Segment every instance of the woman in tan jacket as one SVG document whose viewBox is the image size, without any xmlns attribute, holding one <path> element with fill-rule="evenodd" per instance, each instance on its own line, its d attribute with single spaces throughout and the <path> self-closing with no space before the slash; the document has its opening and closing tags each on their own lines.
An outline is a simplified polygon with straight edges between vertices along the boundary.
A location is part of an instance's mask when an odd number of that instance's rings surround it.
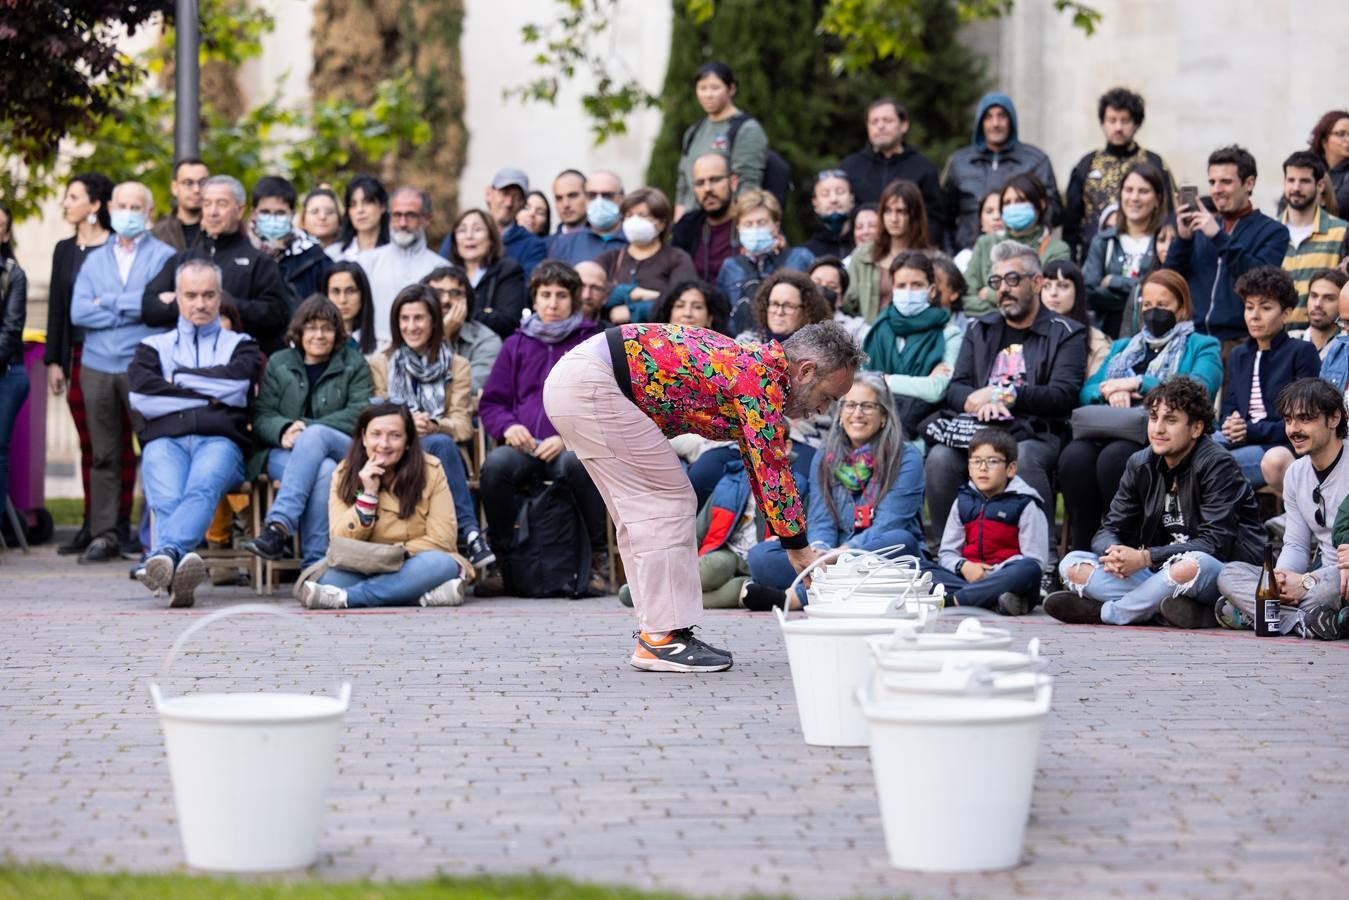
<svg viewBox="0 0 1349 900">
<path fill-rule="evenodd" d="M 402 547 L 405 557 L 397 572 L 371 575 L 330 567 L 318 580 L 304 583 L 300 597 L 306 608 L 336 609 L 406 605 L 453 606 L 463 603 L 465 578 L 472 579 L 464 560 L 455 554 L 456 517 L 444 473 L 437 458 L 422 452 L 413 415 L 405 405 L 379 402 L 362 411 L 350 449 L 333 474 L 329 505 L 329 539 L 343 538 Z"/>
<path fill-rule="evenodd" d="M 436 291 L 427 285 L 417 284 L 404 288 L 395 298 L 390 315 L 391 347 L 368 357 L 375 395 L 409 408 L 423 450 L 440 461 L 453 501 L 459 525 L 458 538 L 467 549 L 473 567 L 488 566 L 496 557 L 477 527 L 477 514 L 468 485 L 466 466 L 456 444 L 472 436 L 471 389 L 471 369 L 467 359 L 454 353 L 444 338 L 443 316 Z"/>
</svg>

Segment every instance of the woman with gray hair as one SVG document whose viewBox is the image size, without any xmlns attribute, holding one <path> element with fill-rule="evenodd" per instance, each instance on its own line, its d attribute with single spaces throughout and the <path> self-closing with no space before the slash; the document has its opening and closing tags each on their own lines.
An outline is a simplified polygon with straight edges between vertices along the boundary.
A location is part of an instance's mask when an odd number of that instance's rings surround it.
<svg viewBox="0 0 1349 900">
<path fill-rule="evenodd" d="M 894 548 L 893 554 L 919 554 L 923 498 L 923 457 L 917 448 L 906 441 L 891 394 L 880 373 L 858 373 L 849 392 L 838 405 L 833 425 L 815 456 L 816 465 L 810 485 L 807 532 L 811 545 L 827 550 L 845 546 L 870 551 Z M 751 549 L 748 559 L 751 579 L 741 591 L 742 605 L 754 611 L 784 605 L 785 590 L 797 576 L 780 542 L 771 539 Z M 795 609 L 805 602 L 805 586 L 798 587 Z"/>
</svg>

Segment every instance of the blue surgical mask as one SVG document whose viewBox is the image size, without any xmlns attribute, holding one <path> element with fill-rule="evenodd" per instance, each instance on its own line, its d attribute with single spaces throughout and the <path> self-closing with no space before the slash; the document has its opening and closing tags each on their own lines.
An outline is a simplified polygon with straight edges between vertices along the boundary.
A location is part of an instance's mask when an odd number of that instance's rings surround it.
<svg viewBox="0 0 1349 900">
<path fill-rule="evenodd" d="M 829 233 L 833 235 L 840 235 L 848 221 L 849 213 L 834 211 L 818 217 Z"/>
<path fill-rule="evenodd" d="M 892 293 L 892 303 L 902 316 L 909 317 L 919 314 L 930 307 L 931 289 L 894 289 Z"/>
<path fill-rule="evenodd" d="M 255 230 L 260 237 L 267 241 L 277 241 L 289 235 L 292 229 L 290 216 L 280 213 L 260 213 L 256 215 Z"/>
<path fill-rule="evenodd" d="M 738 228 L 738 238 L 740 245 L 752 254 L 756 255 L 766 252 L 773 247 L 776 237 L 771 228 L 765 227 Z"/>
<path fill-rule="evenodd" d="M 111 224 L 113 231 L 121 237 L 129 239 L 134 239 L 146 231 L 146 217 L 144 213 L 131 210 L 118 209 L 111 211 Z"/>
<path fill-rule="evenodd" d="M 1001 214 L 1003 221 L 1010 231 L 1016 232 L 1023 231 L 1029 228 L 1035 223 L 1037 216 L 1036 208 L 1030 202 L 1018 202 L 1003 206 Z"/>
<path fill-rule="evenodd" d="M 596 197 L 587 203 L 587 218 L 590 225 L 595 229 L 602 232 L 610 229 L 617 223 L 620 215 L 619 205 L 610 199 L 603 197 Z"/>
</svg>

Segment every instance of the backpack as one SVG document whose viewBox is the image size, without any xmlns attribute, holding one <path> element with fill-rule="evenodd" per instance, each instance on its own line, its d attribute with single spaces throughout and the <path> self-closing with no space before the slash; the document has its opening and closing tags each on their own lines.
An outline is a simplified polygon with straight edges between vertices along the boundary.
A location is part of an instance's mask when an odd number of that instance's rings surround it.
<svg viewBox="0 0 1349 900">
<path fill-rule="evenodd" d="M 591 553 L 588 532 L 570 488 L 564 481 L 542 481 L 520 507 L 516 517 L 513 547 L 503 566 L 503 575 L 509 594 L 521 597 L 580 597 L 586 595 L 591 575 Z"/>
<path fill-rule="evenodd" d="M 767 151 L 761 187 L 773 194 L 785 212 L 787 206 L 787 199 L 794 186 L 790 167 L 780 154 L 773 150 L 770 145 Z M 732 157 L 737 134 L 741 127 L 752 118 L 742 111 L 729 119 L 728 143 L 727 156 Z M 708 119 L 704 118 L 686 130 L 682 145 L 682 156 L 687 156 L 692 143 L 698 132 Z"/>
</svg>

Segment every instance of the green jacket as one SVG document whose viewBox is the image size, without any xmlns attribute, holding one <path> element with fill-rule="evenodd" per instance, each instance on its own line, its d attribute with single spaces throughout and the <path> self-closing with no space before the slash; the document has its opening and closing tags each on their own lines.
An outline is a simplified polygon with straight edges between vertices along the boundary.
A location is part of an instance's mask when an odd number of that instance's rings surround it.
<svg viewBox="0 0 1349 900">
<path fill-rule="evenodd" d="M 1349 543 L 1349 496 L 1341 503 L 1334 520 L 1332 530 L 1332 542 L 1337 548 L 1343 544 Z"/>
<path fill-rule="evenodd" d="M 962 311 L 969 317 L 976 318 L 994 310 L 996 306 L 992 300 L 983 299 L 978 296 L 981 288 L 985 288 L 992 272 L 991 251 L 996 244 L 1009 239 L 1038 250 L 1042 265 L 1054 260 L 1071 260 L 1071 251 L 1065 242 L 1049 234 L 1041 227 L 1029 235 L 1018 237 L 1007 234 L 984 234 L 974 244 L 971 258 L 964 274 L 968 285 L 968 291 L 964 298 Z"/>
<path fill-rule="evenodd" d="M 869 242 L 856 248 L 850 258 L 848 267 L 849 285 L 845 293 L 842 308 L 846 314 L 861 316 L 869 324 L 874 322 L 882 305 L 880 301 L 880 270 L 873 259 L 874 243 Z"/>
<path fill-rule="evenodd" d="M 344 343 L 333 355 L 313 394 L 313 417 L 303 416 L 308 383 L 301 350 L 290 348 L 271 355 L 265 370 L 259 394 L 254 405 L 253 433 L 259 448 L 249 458 L 248 477 L 251 481 L 264 472 L 269 449 L 280 447 L 281 435 L 295 420 L 303 420 L 307 425 L 322 424 L 346 434 L 351 434 L 361 411 L 369 402 L 373 389 L 369 366 L 358 350 Z"/>
</svg>

